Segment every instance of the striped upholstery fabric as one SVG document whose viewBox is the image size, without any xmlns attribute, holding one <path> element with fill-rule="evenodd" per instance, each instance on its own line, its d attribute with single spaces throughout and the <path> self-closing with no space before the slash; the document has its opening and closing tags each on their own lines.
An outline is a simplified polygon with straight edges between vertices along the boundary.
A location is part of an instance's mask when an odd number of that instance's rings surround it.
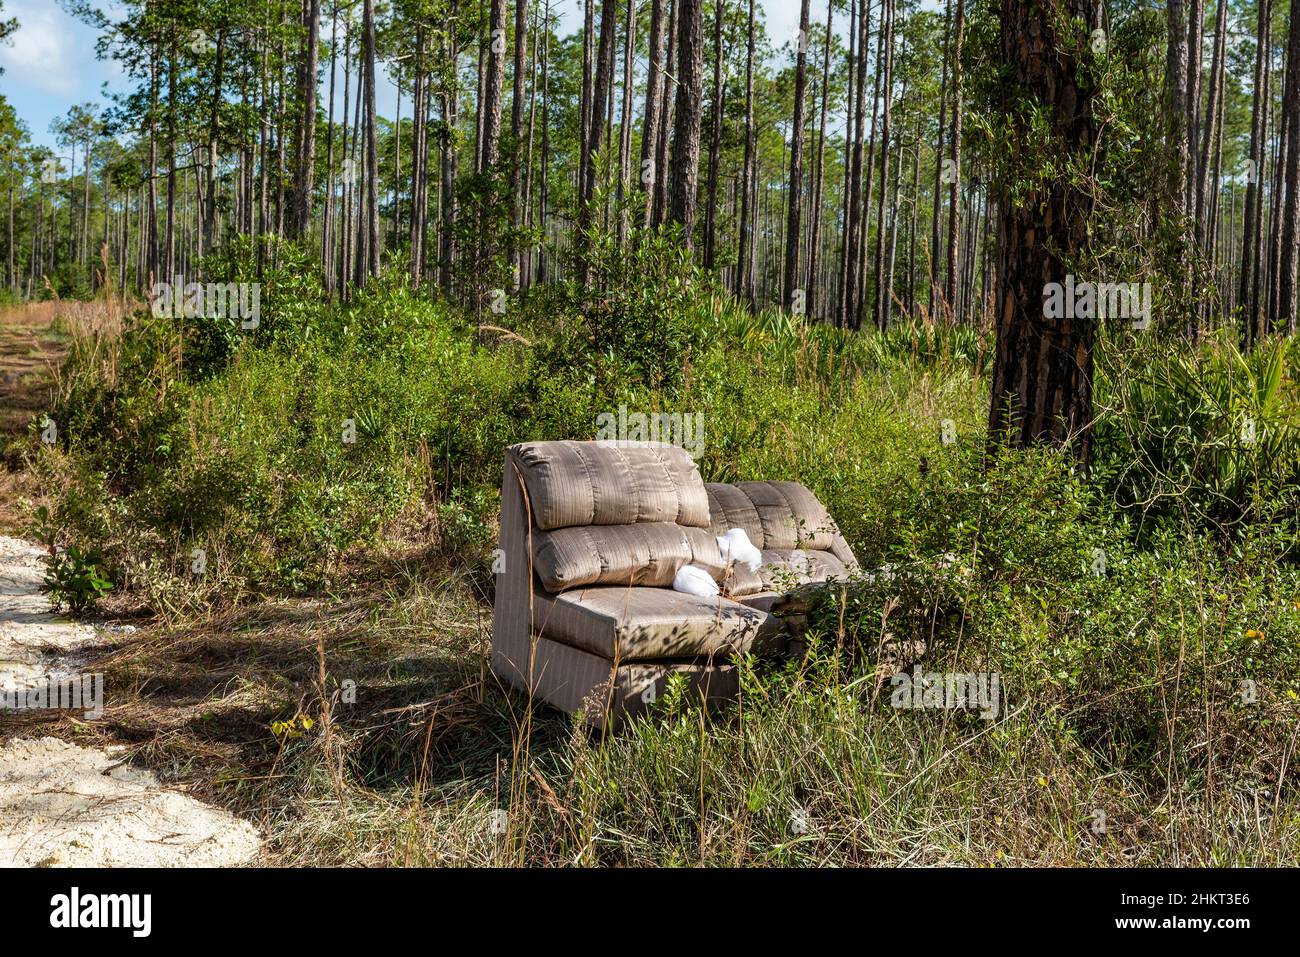
<svg viewBox="0 0 1300 957">
<path fill-rule="evenodd" d="M 799 483 L 786 481 L 763 481 L 734 484 L 712 483 L 705 485 L 711 513 L 711 527 L 718 535 L 731 528 L 743 528 L 758 549 L 829 549 L 836 530 L 828 511 L 808 489 Z"/>
<path fill-rule="evenodd" d="M 728 659 L 739 653 L 770 653 L 786 646 L 784 627 L 767 611 L 790 584 L 846 577 L 857 568 L 857 561 L 826 510 L 807 488 L 791 481 L 704 485 L 693 461 L 681 448 L 657 443 L 567 442 L 525 443 L 506 452 L 492 646 L 492 671 L 527 693 L 567 712 L 585 711 L 587 722 L 603 728 L 648 708 L 673 673 L 686 675 L 691 690 L 709 699 L 733 698 L 739 693 L 737 673 Z M 733 527 L 744 528 L 763 556 L 759 572 L 723 568 L 715 537 Z M 729 597 L 705 599 L 671 591 L 672 576 L 687 562 L 699 564 L 722 581 Z"/>
<path fill-rule="evenodd" d="M 612 586 L 600 586 L 570 591 L 557 596 L 538 596 L 535 631 L 543 636 L 608 658 L 622 661 L 712 656 L 723 657 L 750 652 L 761 654 L 779 651 L 784 640 L 780 621 L 725 597 L 703 598 L 663 588 Z"/>
<path fill-rule="evenodd" d="M 576 526 L 547 531 L 535 531 L 533 538 L 534 567 L 545 590 L 556 593 L 572 588 L 597 584 L 639 585 L 670 588 L 677 572 L 683 565 L 693 563 L 703 567 L 717 578 L 722 574 L 722 560 L 716 537 L 708 529 L 663 522 L 638 524 Z"/>
<path fill-rule="evenodd" d="M 742 528 L 761 553 L 763 562 L 757 573 L 737 565 L 729 569 L 723 587 L 728 594 L 740 599 L 766 592 L 778 593 L 789 586 L 832 579 L 844 580 L 859 569 L 856 558 L 826 509 L 806 487 L 796 482 L 707 483 L 706 488 L 711 510 L 711 532 L 718 536 L 733 528 Z M 766 610 L 771 601 L 753 605 Z"/>
<path fill-rule="evenodd" d="M 734 566 L 728 571 L 729 579 L 724 579 L 724 586 L 731 595 L 738 598 L 768 591 L 784 591 L 791 587 L 812 582 L 822 582 L 829 579 L 844 580 L 850 576 L 850 570 L 840 558 L 829 550 L 766 549 L 761 552 L 763 562 L 756 573 L 743 566 Z"/>
<path fill-rule="evenodd" d="M 580 480 L 559 473 L 561 460 L 586 470 L 601 453 L 590 450 L 601 443 L 534 443 L 509 448 L 505 458 L 491 658 L 492 671 L 530 696 L 571 713 L 584 709 L 588 723 L 604 728 L 646 709 L 673 672 L 685 674 L 691 690 L 709 699 L 730 699 L 738 695 L 738 679 L 733 665 L 694 653 L 665 660 L 615 659 L 613 649 L 626 642 L 587 640 L 591 647 L 610 649 L 610 654 L 596 654 L 555 638 L 558 629 L 549 613 L 558 600 L 547 591 L 534 567 L 539 538 L 548 530 L 565 526 L 588 513 L 613 525 L 653 521 L 672 512 L 679 524 L 707 533 L 709 521 L 707 498 L 693 462 L 681 451 L 664 446 L 638 458 L 638 484 L 624 486 Z M 682 476 L 687 488 L 650 504 L 647 491 L 657 486 L 646 477 L 662 466 Z M 580 506 L 555 499 L 563 488 L 576 489 Z M 764 614 L 748 612 L 761 623 L 763 641 L 774 627 Z M 698 640 L 693 647 L 723 647 L 721 630 L 708 641 Z M 633 494 L 636 505 L 618 504 L 616 494 Z M 671 639 L 660 637 L 659 647 L 673 647 Z M 582 445 L 581 453 L 556 447 Z M 537 511 L 538 501 L 544 506 L 544 516 Z M 626 445 L 615 448 L 627 454 Z M 663 595 L 679 594 L 665 589 Z"/>
<path fill-rule="evenodd" d="M 704 528 L 710 525 L 709 501 L 695 463 L 683 448 L 662 443 L 554 441 L 520 444 L 510 449 L 525 482 L 535 527 L 541 530 L 593 525 L 623 525 L 644 522 L 666 522 Z"/>
<path fill-rule="evenodd" d="M 784 592 L 772 591 L 761 591 L 738 598 L 737 600 L 749 607 L 766 612 L 770 612 L 775 603 L 784 596 Z"/>
</svg>

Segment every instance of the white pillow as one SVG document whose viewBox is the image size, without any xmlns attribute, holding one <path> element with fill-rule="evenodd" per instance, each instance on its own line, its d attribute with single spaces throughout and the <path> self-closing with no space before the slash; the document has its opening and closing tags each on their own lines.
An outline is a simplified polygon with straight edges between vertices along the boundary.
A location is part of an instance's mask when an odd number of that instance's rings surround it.
<svg viewBox="0 0 1300 957">
<path fill-rule="evenodd" d="M 719 587 L 710 574 L 704 569 L 698 566 L 688 564 L 682 566 L 676 573 L 673 583 L 673 590 L 684 593 L 707 598 L 719 596 Z"/>
<path fill-rule="evenodd" d="M 724 562 L 734 561 L 749 568 L 750 572 L 757 572 L 762 563 L 761 552 L 752 543 L 744 529 L 740 528 L 732 528 L 722 536 L 718 536 L 717 540 Z"/>
</svg>

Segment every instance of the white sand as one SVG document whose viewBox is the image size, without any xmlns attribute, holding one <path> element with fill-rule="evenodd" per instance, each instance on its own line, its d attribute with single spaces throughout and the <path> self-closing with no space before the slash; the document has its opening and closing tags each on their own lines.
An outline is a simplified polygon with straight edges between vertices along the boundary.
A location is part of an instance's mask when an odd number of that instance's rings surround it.
<svg viewBox="0 0 1300 957">
<path fill-rule="evenodd" d="M 94 627 L 66 621 L 52 614 L 48 600 L 39 591 L 44 576 L 43 551 L 40 547 L 10 537 L 0 536 L 0 687 L 14 685 L 48 674 L 50 662 L 41 655 L 46 647 L 65 654 L 96 639 Z"/>
<path fill-rule="evenodd" d="M 251 824 L 175 789 L 164 787 L 151 772 L 122 763 L 121 749 L 90 749 L 48 737 L 37 739 L 14 739 L 0 746 L 0 866 L 226 866 L 247 863 L 257 856 L 261 841 Z M 61 669 L 59 657 L 96 640 L 95 628 L 55 617 L 39 588 L 44 573 L 40 547 L 0 535 L 0 686 L 15 687 Z M 105 688 L 107 703 L 111 706 L 112 688 Z"/>
</svg>

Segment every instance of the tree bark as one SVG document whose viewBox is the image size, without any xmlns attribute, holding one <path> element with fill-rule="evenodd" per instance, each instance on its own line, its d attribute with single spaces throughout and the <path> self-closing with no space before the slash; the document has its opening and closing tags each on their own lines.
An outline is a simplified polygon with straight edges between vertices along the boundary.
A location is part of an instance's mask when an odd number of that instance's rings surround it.
<svg viewBox="0 0 1300 957">
<path fill-rule="evenodd" d="M 741 205 L 739 229 L 739 252 L 737 268 L 737 295 L 747 304 L 751 311 L 756 307 L 753 278 L 753 203 L 755 187 L 755 139 L 753 97 L 753 78 L 755 47 L 755 0 L 749 0 L 748 11 L 744 141 L 741 187 Z"/>
<path fill-rule="evenodd" d="M 712 112 L 709 157 L 709 170 L 705 213 L 703 266 L 707 269 L 714 269 L 716 252 L 717 198 L 724 99 L 722 26 L 724 18 L 724 0 L 715 0 L 713 49 L 714 57 L 713 87 L 711 108 Z"/>
<path fill-rule="evenodd" d="M 663 107 L 656 136 L 656 167 L 661 173 L 656 180 L 652 224 L 657 225 L 662 224 L 668 216 L 671 190 L 672 151 L 672 135 L 675 128 L 675 110 L 677 101 L 676 86 L 680 84 L 680 75 L 674 77 L 671 72 L 679 65 L 678 43 L 681 0 L 671 0 L 669 5 L 668 40 L 665 71 L 663 81 L 665 90 Z"/>
<path fill-rule="evenodd" d="M 884 58 L 881 87 L 883 101 L 880 152 L 880 192 L 877 209 L 877 228 L 874 260 L 875 292 L 873 312 L 877 328 L 883 331 L 886 327 L 889 290 L 886 285 L 885 240 L 887 203 L 890 169 L 890 131 L 893 84 L 893 61 L 895 6 L 892 0 L 884 0 L 882 14 L 882 43 Z"/>
<path fill-rule="evenodd" d="M 320 0 L 307 0 L 303 19 L 306 32 L 305 48 L 299 70 L 299 130 L 296 163 L 295 201 L 290 234 L 296 238 L 305 238 L 310 230 L 312 208 L 315 153 L 318 61 L 319 57 L 319 38 Z"/>
<path fill-rule="evenodd" d="M 663 100 L 664 48 L 666 39 L 664 25 L 664 0 L 653 0 L 651 8 L 648 54 L 649 59 L 642 130 L 639 173 L 641 183 L 646 192 L 646 197 L 643 221 L 647 226 L 652 224 L 654 217 L 653 207 L 657 175 L 656 164 L 656 133 L 658 129 Z"/>
<path fill-rule="evenodd" d="M 1260 244 L 1262 232 L 1261 183 L 1264 170 L 1265 124 L 1267 119 L 1266 68 L 1270 28 L 1271 0 L 1257 0 L 1256 37 L 1256 54 L 1254 68 L 1248 179 L 1245 200 L 1241 268 L 1238 293 L 1238 313 L 1241 317 L 1243 346 L 1248 349 L 1258 334 L 1259 311 L 1258 302 Z"/>
<path fill-rule="evenodd" d="M 1085 468 L 1090 454 L 1092 349 L 1095 319 L 1045 317 L 1044 294 L 1047 283 L 1064 283 L 1067 266 L 1062 258 L 1082 248 L 1087 240 L 1090 192 L 1066 173 L 1044 184 L 1033 184 L 999 205 L 1001 242 L 995 352 L 988 437 L 991 444 L 1004 442 L 1020 448 L 1041 441 L 1068 447 Z M 1049 4 L 1002 0 L 1001 49 L 1008 71 L 1004 111 L 1017 119 L 1012 137 L 1027 140 L 1030 109 L 1044 109 L 1061 161 L 1087 170 L 1086 159 L 1094 148 L 1095 134 L 1091 105 L 1092 88 L 1078 82 L 1078 57 L 1086 54 L 1087 38 L 1062 37 L 1056 32 L 1060 16 L 1082 19 L 1089 33 L 1096 27 L 1097 6 L 1089 0 L 1061 0 Z M 1014 152 L 1017 141 L 1006 145 Z"/>
<path fill-rule="evenodd" d="M 949 212 L 945 300 L 956 322 L 962 313 L 958 286 L 959 232 L 961 213 L 961 153 L 963 96 L 962 87 L 962 58 L 964 27 L 964 0 L 956 0 L 956 7 L 952 54 L 951 58 L 952 96 L 951 168 L 949 172 Z"/>
<path fill-rule="evenodd" d="M 499 159 L 505 62 L 506 34 L 506 0 L 491 0 L 489 38 L 484 86 L 483 119 L 484 127 L 480 169 L 485 171 L 495 167 Z"/>
<path fill-rule="evenodd" d="M 619 177 L 617 186 L 618 214 L 618 230 L 617 237 L 620 248 L 626 244 L 630 225 L 627 205 L 631 182 L 631 160 L 634 62 L 636 46 L 636 0 L 627 0 L 624 22 L 623 85 L 620 115 L 619 160 Z"/>
<path fill-rule="evenodd" d="M 1287 63 L 1282 101 L 1286 113 L 1284 195 L 1281 214 L 1280 253 L 1278 272 L 1278 309 L 1276 314 L 1275 329 L 1295 333 L 1297 328 L 1296 263 L 1297 246 L 1300 242 L 1300 4 L 1290 11 Z"/>
<path fill-rule="evenodd" d="M 815 309 L 818 303 L 815 295 L 821 286 L 818 274 L 822 233 L 822 211 L 825 171 L 826 128 L 829 82 L 831 77 L 830 56 L 832 42 L 834 5 L 833 0 L 827 0 L 827 13 L 820 87 L 820 104 L 811 213 L 806 311 L 809 316 L 815 315 Z"/>
<path fill-rule="evenodd" d="M 682 226 L 684 244 L 688 253 L 693 249 L 697 202 L 697 189 L 701 139 L 704 68 L 703 43 L 703 0 L 678 0 L 679 13 L 678 46 L 678 80 L 675 113 L 676 118 L 672 159 L 672 183 L 671 218 Z"/>
<path fill-rule="evenodd" d="M 522 226 L 525 178 L 524 171 L 524 150 L 523 123 L 525 99 L 525 79 L 527 55 L 527 0 L 515 0 L 515 14 L 514 23 L 515 33 L 511 127 L 514 178 L 511 214 L 511 224 L 516 238 Z M 516 239 L 511 240 L 510 257 L 514 264 L 513 288 L 517 291 L 521 283 L 524 269 L 523 251 Z"/>
<path fill-rule="evenodd" d="M 365 104 L 366 213 L 365 218 L 369 277 L 378 276 L 381 268 L 381 250 L 379 234 L 377 189 L 378 179 L 378 159 L 376 125 L 375 35 L 374 0 L 364 0 L 363 11 L 363 25 Z"/>
<path fill-rule="evenodd" d="M 806 290 L 802 289 L 800 274 L 800 246 L 803 185 L 803 153 L 804 115 L 807 80 L 807 55 L 809 16 L 809 0 L 801 0 L 799 32 L 797 43 L 795 83 L 788 185 L 787 191 L 788 205 L 783 303 L 786 308 L 794 312 L 796 291 L 803 293 L 799 306 L 801 312 L 806 306 Z"/>
</svg>

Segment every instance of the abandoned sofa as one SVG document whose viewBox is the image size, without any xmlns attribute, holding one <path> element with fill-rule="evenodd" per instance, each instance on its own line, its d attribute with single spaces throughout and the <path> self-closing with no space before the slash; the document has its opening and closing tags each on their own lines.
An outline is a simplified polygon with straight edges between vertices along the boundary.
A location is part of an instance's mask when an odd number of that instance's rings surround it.
<svg viewBox="0 0 1300 957">
<path fill-rule="evenodd" d="M 780 620 L 767 611 L 787 587 L 845 577 L 857 568 L 856 558 L 819 501 L 803 486 L 789 481 L 706 485 L 687 452 L 671 444 L 621 441 L 551 441 L 512 445 L 505 457 L 492 641 L 492 668 L 497 675 L 532 696 L 568 713 L 584 711 L 589 722 L 600 728 L 650 707 L 672 673 L 684 674 L 690 688 L 709 699 L 733 698 L 739 690 L 733 658 L 743 653 L 774 654 L 785 650 L 787 636 Z M 716 538 L 732 527 L 743 528 L 764 559 L 758 572 L 724 565 Z M 671 590 L 674 576 L 685 563 L 703 567 L 722 585 L 723 595 L 706 599 Z"/>
</svg>

